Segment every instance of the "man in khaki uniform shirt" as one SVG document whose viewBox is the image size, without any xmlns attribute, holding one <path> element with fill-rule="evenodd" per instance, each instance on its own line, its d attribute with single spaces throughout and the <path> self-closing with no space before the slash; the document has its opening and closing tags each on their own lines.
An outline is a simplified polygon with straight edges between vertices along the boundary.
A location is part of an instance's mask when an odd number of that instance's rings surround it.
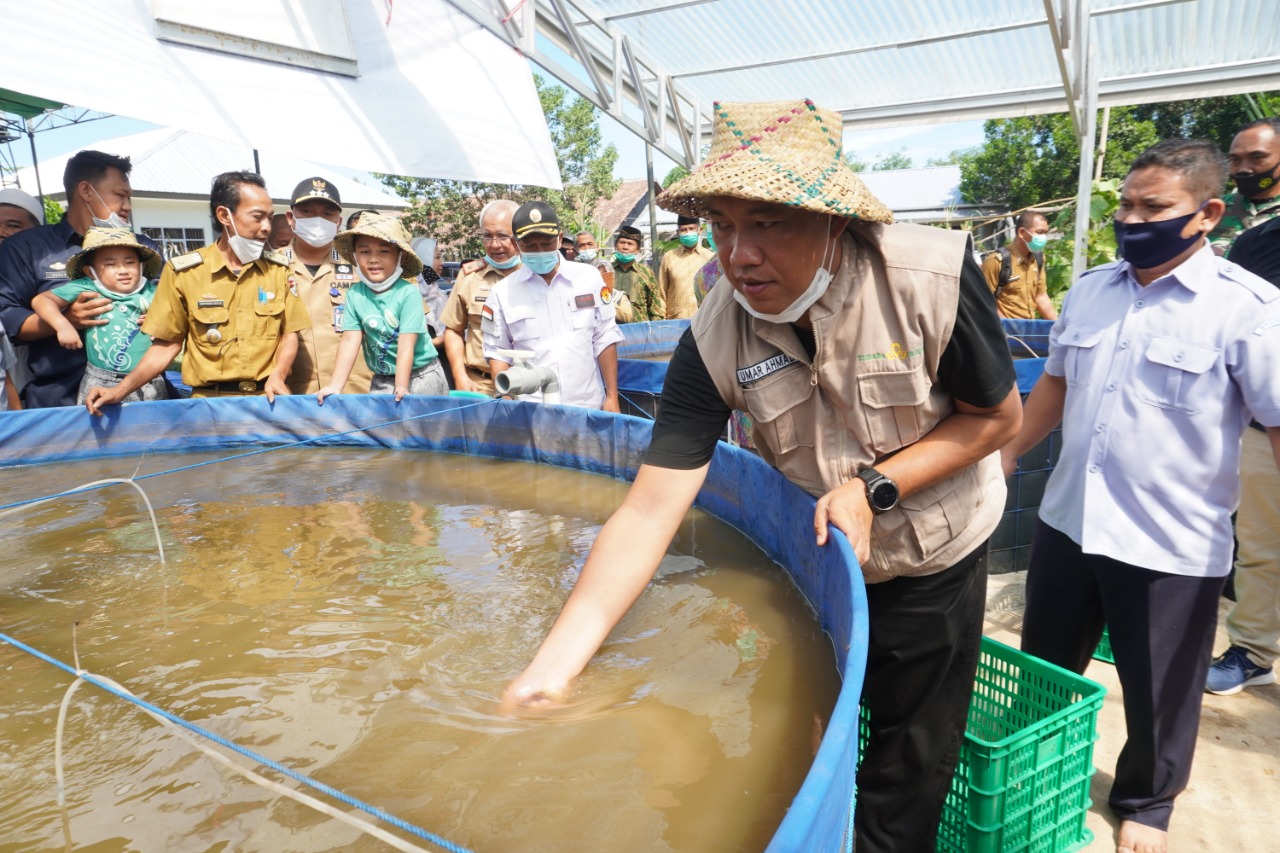
<svg viewBox="0 0 1280 853">
<path fill-rule="evenodd" d="M 343 218 L 339 190 L 323 177 L 312 177 L 299 182 L 291 196 L 291 209 L 286 215 L 294 237 L 281 253 L 287 261 L 289 288 L 301 299 L 311 320 L 310 326 L 300 331 L 298 351 L 288 385 L 292 394 L 315 394 L 329 379 L 332 373 L 341 336 L 341 321 L 347 290 L 357 280 L 355 265 L 348 259 L 342 258 L 334 247 L 334 239 Z M 370 393 L 371 372 L 363 359 L 357 359 L 342 393 L 351 394 Z"/>
<path fill-rule="evenodd" d="M 1036 255 L 1043 250 L 1048 238 L 1049 225 L 1045 216 L 1035 211 L 1024 211 L 1016 221 L 1016 237 L 1010 244 L 999 251 L 991 253 L 983 262 L 983 274 L 991 291 L 995 296 L 999 316 L 1012 319 L 1035 319 L 1037 310 L 1044 319 L 1056 320 L 1058 315 L 1047 292 L 1047 282 L 1044 267 Z M 1002 286 L 1000 281 L 1004 252 L 1009 252 L 1011 256 L 1010 280 Z"/>
<path fill-rule="evenodd" d="M 297 332 L 311 325 L 304 306 L 289 289 L 285 258 L 264 248 L 271 227 L 272 203 L 261 177 L 251 172 L 229 172 L 215 177 L 210 202 L 220 235 L 216 243 L 174 258 L 163 269 L 155 298 L 141 329 L 154 341 L 136 368 L 115 388 L 92 388 L 85 403 L 91 414 L 101 414 L 101 407 L 117 402 L 161 373 L 186 344 L 182 380 L 192 387 L 194 397 L 267 395 L 268 400 L 289 392 L 286 383 L 297 349 Z"/>
<path fill-rule="evenodd" d="M 488 360 L 484 357 L 481 327 L 481 313 L 492 287 L 520 266 L 520 256 L 512 234 L 512 217 L 518 206 L 512 200 L 498 200 L 489 203 L 481 212 L 480 223 L 482 241 L 485 251 L 483 266 L 474 271 L 468 271 L 459 277 L 451 293 L 441 318 L 445 327 L 444 345 L 457 390 L 476 392 L 493 395 L 495 390 Z"/>
<path fill-rule="evenodd" d="M 684 319 L 693 317 L 698 308 L 695 283 L 698 275 L 705 264 L 713 257 L 713 253 L 701 245 L 699 236 L 700 220 L 691 217 L 679 216 L 677 234 L 681 246 L 663 255 L 658 274 L 658 291 L 665 309 L 665 319 Z"/>
</svg>

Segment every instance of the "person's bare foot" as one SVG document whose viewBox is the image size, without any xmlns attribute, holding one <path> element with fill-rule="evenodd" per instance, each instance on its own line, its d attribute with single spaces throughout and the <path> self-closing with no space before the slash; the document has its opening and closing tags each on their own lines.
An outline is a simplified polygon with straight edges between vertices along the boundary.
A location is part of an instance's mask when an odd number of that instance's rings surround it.
<svg viewBox="0 0 1280 853">
<path fill-rule="evenodd" d="M 1124 820 L 1120 827 L 1117 844 L 1117 853 L 1167 853 L 1168 848 L 1167 844 L 1168 832 L 1130 820 Z"/>
</svg>

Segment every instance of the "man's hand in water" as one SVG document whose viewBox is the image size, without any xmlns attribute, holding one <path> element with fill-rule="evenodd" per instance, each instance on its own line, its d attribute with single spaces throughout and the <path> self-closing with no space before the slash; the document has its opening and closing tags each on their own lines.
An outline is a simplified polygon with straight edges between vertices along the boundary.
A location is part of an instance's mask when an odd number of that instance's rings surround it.
<svg viewBox="0 0 1280 853">
<path fill-rule="evenodd" d="M 547 682 L 538 678 L 527 669 L 507 686 L 500 703 L 500 713 L 504 715 L 513 715 L 522 709 L 535 710 L 544 710 L 562 706 L 568 691 L 568 683 Z"/>
</svg>

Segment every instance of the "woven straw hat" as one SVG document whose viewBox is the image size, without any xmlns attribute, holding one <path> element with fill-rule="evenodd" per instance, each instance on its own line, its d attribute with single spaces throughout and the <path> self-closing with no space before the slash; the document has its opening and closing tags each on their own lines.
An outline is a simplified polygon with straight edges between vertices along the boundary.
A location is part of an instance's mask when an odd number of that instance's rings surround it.
<svg viewBox="0 0 1280 853">
<path fill-rule="evenodd" d="M 162 270 L 165 261 L 156 251 L 139 243 L 134 233 L 126 228 L 104 228 L 95 226 L 89 228 L 82 241 L 82 250 L 67 261 L 66 272 L 69 279 L 77 279 L 85 276 L 83 268 L 92 252 L 100 248 L 111 247 L 128 247 L 137 250 L 143 267 L 143 275 L 149 279 L 157 279 Z"/>
<path fill-rule="evenodd" d="M 407 279 L 414 279 L 422 272 L 423 264 L 421 260 L 411 247 L 408 234 L 398 218 L 366 213 L 358 219 L 353 227 L 338 234 L 335 239 L 334 247 L 341 256 L 354 259 L 354 245 L 356 236 L 369 236 L 394 245 L 401 250 L 402 276 Z"/>
<path fill-rule="evenodd" d="M 658 197 L 657 204 L 670 211 L 690 217 L 706 217 L 708 197 L 721 196 L 786 205 L 819 213 L 887 224 L 893 221 L 892 212 L 872 194 L 843 160 L 841 116 L 805 100 L 783 102 L 715 103 L 712 142 L 708 156 L 690 175 L 671 186 Z"/>
</svg>

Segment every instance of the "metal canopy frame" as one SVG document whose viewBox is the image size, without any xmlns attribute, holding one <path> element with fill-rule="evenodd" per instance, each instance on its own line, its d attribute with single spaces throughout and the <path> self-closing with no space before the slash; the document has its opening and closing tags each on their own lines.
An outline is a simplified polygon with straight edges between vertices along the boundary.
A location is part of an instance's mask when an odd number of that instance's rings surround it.
<svg viewBox="0 0 1280 853">
<path fill-rule="evenodd" d="M 717 42 L 733 43 L 734 0 L 451 0 L 452 4 L 671 159 L 690 168 L 696 163 L 710 123 L 710 105 L 721 89 L 733 89 L 735 76 L 772 68 L 808 81 L 822 80 L 825 64 L 863 55 L 951 45 L 1000 34 L 1048 30 L 1060 82 L 1038 78 L 1028 85 L 1015 72 L 1001 85 L 959 94 L 918 91 L 901 94 L 893 104 L 824 103 L 841 111 L 847 129 L 1069 112 L 1080 146 L 1075 273 L 1082 271 L 1099 108 L 1199 96 L 1257 91 L 1280 87 L 1280 47 L 1268 50 L 1276 55 L 1228 55 L 1215 61 L 1190 56 L 1182 68 L 1126 67 L 1101 76 L 1096 31 L 1100 18 L 1180 6 L 1190 22 L 1202 11 L 1215 20 L 1262 0 L 1043 0 L 1042 16 L 1030 4 L 1012 20 L 984 20 L 980 3 L 957 3 L 956 25 L 931 33 L 859 43 L 854 32 L 847 47 L 835 42 L 818 50 L 806 50 L 780 38 L 761 50 L 740 52 L 732 62 L 708 63 L 689 41 L 675 41 L 676 67 L 662 67 L 637 41 L 651 32 L 676 32 L 693 20 L 716 23 Z M 789 0 L 776 6 L 776 14 L 803 20 L 818 19 L 875 0 Z M 1001 62 L 1005 58 L 976 56 L 978 62 Z M 945 19 L 949 11 L 940 3 L 937 12 Z M 753 10 L 767 6 L 756 0 Z"/>
<path fill-rule="evenodd" d="M 662 71 L 632 38 L 600 14 L 589 0 L 449 0 L 450 4 L 531 60 L 673 161 L 689 165 L 697 162 L 704 121 L 695 96 L 668 74 Z M 633 17 L 716 0 L 687 0 L 633 13 Z M 640 113 L 638 117 L 627 110 L 628 105 Z"/>
</svg>

